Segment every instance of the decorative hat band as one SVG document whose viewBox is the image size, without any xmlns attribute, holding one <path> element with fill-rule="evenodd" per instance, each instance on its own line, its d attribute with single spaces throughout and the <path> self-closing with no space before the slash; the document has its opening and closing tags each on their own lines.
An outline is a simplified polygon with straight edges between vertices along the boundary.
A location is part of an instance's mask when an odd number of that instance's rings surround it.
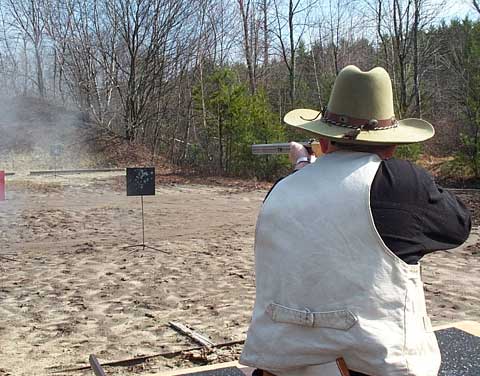
<svg viewBox="0 0 480 376">
<path fill-rule="evenodd" d="M 349 139 L 356 139 L 362 130 L 373 131 L 395 128 L 398 126 L 398 122 L 393 116 L 392 118 L 379 120 L 375 119 L 361 119 L 333 113 L 324 108 L 321 113 L 322 117 L 322 121 L 333 125 L 352 129 L 352 131 L 346 133 L 342 138 Z M 320 113 L 314 119 L 308 119 L 301 117 L 304 120 L 311 121 L 315 120 L 319 117 Z"/>
<path fill-rule="evenodd" d="M 394 117 L 387 119 L 380 120 L 374 119 L 363 119 L 351 117 L 345 115 L 341 115 L 333 113 L 324 108 L 322 112 L 318 114 L 315 118 L 310 119 L 299 116 L 304 120 L 309 121 L 313 121 L 317 119 L 321 113 L 322 117 L 321 118 L 324 122 L 337 126 L 360 130 L 381 130 L 395 128 L 398 126 L 398 122 Z"/>
<path fill-rule="evenodd" d="M 360 130 L 365 130 L 369 131 L 382 130 L 394 128 L 398 127 L 398 122 L 394 117 L 387 119 L 377 120 L 379 119 L 363 119 L 351 117 L 345 115 L 341 115 L 330 112 L 325 109 L 322 115 L 322 120 L 330 124 L 343 127 Z"/>
</svg>

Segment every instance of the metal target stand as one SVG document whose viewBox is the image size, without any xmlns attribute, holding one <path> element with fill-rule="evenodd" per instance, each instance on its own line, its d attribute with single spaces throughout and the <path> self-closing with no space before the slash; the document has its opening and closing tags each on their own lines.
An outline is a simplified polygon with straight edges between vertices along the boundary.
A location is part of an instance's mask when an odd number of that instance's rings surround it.
<svg viewBox="0 0 480 376">
<path fill-rule="evenodd" d="M 57 159 L 62 155 L 63 151 L 64 150 L 62 145 L 58 144 L 54 144 L 56 145 L 52 145 L 50 149 L 50 154 L 54 159 L 54 176 L 56 179 L 57 175 Z"/>
<path fill-rule="evenodd" d="M 123 247 L 122 249 L 127 249 L 141 247 L 143 250 L 148 249 L 160 252 L 167 253 L 166 251 L 150 246 L 145 243 L 145 231 L 144 208 L 144 196 L 149 195 L 155 195 L 155 168 L 126 168 L 127 186 L 127 196 L 141 196 L 141 208 L 142 230 L 142 243 Z"/>
<path fill-rule="evenodd" d="M 12 258 L 7 257 L 3 255 L 0 255 L 0 260 L 4 260 L 12 262 L 16 262 L 18 261 Z M 10 256 L 17 256 L 15 255 L 7 255 Z"/>
</svg>

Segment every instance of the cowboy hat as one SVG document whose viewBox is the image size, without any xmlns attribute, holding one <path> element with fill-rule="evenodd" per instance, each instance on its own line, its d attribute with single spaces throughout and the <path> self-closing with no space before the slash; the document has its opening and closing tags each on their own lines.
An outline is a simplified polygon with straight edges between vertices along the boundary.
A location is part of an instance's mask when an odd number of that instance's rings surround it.
<svg viewBox="0 0 480 376">
<path fill-rule="evenodd" d="M 321 112 L 309 109 L 298 109 L 291 111 L 285 115 L 284 122 L 290 125 L 335 141 L 353 144 L 406 144 L 424 141 L 432 137 L 435 133 L 432 125 L 425 120 L 413 118 L 397 120 L 394 115 L 392 86 L 389 75 L 383 68 L 377 67 L 365 73 L 355 66 L 350 65 L 341 70 L 335 81 L 327 108 Z"/>
</svg>

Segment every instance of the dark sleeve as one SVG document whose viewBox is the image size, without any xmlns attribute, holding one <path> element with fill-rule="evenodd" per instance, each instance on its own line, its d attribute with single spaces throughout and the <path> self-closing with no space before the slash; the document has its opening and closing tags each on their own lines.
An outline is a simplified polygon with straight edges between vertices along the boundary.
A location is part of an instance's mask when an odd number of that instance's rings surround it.
<svg viewBox="0 0 480 376">
<path fill-rule="evenodd" d="M 467 238 L 470 232 L 471 224 L 471 217 L 470 213 L 463 203 L 451 193 L 438 186 L 430 174 L 423 169 L 407 161 L 394 159 L 390 159 L 382 162 L 373 182 L 371 190 L 371 208 L 375 224 L 380 235 L 388 247 L 398 256 L 408 263 L 416 263 L 425 254 L 438 250 L 452 249 L 462 244 Z"/>
</svg>

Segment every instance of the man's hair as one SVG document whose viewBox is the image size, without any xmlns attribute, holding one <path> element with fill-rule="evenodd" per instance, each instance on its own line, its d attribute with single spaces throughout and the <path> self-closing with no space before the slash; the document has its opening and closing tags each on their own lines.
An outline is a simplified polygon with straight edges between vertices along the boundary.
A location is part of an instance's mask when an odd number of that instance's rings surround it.
<svg viewBox="0 0 480 376">
<path fill-rule="evenodd" d="M 355 151 L 360 152 L 374 153 L 377 152 L 386 151 L 390 149 L 390 148 L 395 145 L 383 145 L 361 144 L 353 144 L 341 142 L 334 141 L 330 140 L 330 143 L 334 146 L 339 149 Z"/>
</svg>

